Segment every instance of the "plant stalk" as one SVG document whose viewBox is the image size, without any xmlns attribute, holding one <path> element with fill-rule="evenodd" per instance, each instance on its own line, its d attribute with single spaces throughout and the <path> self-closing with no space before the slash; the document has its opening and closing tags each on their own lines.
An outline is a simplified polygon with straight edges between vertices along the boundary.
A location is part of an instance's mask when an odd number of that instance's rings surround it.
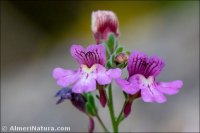
<svg viewBox="0 0 200 133">
<path fill-rule="evenodd" d="M 114 109 L 113 105 L 112 92 L 112 86 L 113 85 L 109 84 L 108 89 L 108 98 L 109 96 L 108 106 L 109 110 L 112 123 L 113 131 L 113 132 L 117 133 L 118 131 L 118 124 L 116 123 Z"/>
<path fill-rule="evenodd" d="M 104 132 L 107 132 L 108 133 L 109 131 L 106 127 L 101 119 L 98 114 L 97 112 L 96 117 L 97 119 L 104 130 Z"/>
</svg>

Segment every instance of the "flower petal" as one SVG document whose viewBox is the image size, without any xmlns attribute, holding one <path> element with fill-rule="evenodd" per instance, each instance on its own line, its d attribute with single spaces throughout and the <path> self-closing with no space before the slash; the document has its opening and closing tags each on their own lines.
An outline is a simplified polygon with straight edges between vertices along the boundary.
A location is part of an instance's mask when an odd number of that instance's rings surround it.
<svg viewBox="0 0 200 133">
<path fill-rule="evenodd" d="M 97 82 L 101 85 L 103 85 L 111 83 L 112 79 L 111 76 L 110 78 L 108 74 L 107 76 L 106 69 L 106 68 L 101 65 L 97 65 L 97 68 L 95 73 Z"/>
<path fill-rule="evenodd" d="M 148 102 L 155 102 L 162 103 L 166 101 L 166 99 L 164 95 L 160 92 L 157 89 L 156 91 L 156 86 L 155 81 L 153 76 L 151 76 L 146 79 L 143 75 L 139 74 L 136 74 L 134 75 L 129 78 L 129 82 L 130 82 L 136 87 L 134 88 L 139 88 L 141 90 L 141 94 L 143 101 Z"/>
<path fill-rule="evenodd" d="M 158 75 L 164 67 L 165 66 L 164 62 L 162 58 L 155 56 L 153 56 L 149 58 L 148 65 L 147 66 L 149 67 L 146 67 L 144 75 L 148 76 L 146 77 L 150 76 L 154 76 L 154 77 Z"/>
<path fill-rule="evenodd" d="M 80 45 L 72 45 L 71 50 L 71 55 L 77 60 L 79 64 L 84 64 L 88 66 L 89 67 L 90 67 L 95 64 L 98 64 L 105 65 L 106 61 L 106 56 L 105 47 L 102 45 L 90 45 L 85 49 Z"/>
<path fill-rule="evenodd" d="M 129 57 L 128 63 L 128 67 L 127 68 L 129 73 L 129 77 L 130 77 L 135 74 L 141 74 L 145 76 L 147 79 L 150 76 L 154 76 L 154 77 L 158 75 L 163 68 L 164 66 L 164 61 L 160 58 L 155 56 L 148 58 L 149 57 L 145 54 L 141 52 L 135 51 L 133 51 Z"/>
<path fill-rule="evenodd" d="M 131 55 L 129 56 L 127 69 L 129 73 L 129 77 L 130 77 L 135 74 L 141 74 L 143 73 L 145 68 L 143 67 L 145 66 L 141 66 L 142 62 L 145 62 L 147 59 L 148 58 L 147 55 L 141 52 L 136 51 L 132 51 Z"/>
<path fill-rule="evenodd" d="M 95 64 L 100 64 L 104 66 L 106 62 L 106 51 L 105 47 L 101 44 L 97 45 L 89 45 L 87 48 L 87 53 L 93 53 L 89 55 L 91 56 L 90 59 L 92 65 Z"/>
<path fill-rule="evenodd" d="M 106 75 L 110 75 L 108 76 L 115 79 L 120 77 L 122 73 L 122 70 L 118 68 L 114 69 L 109 69 L 106 73 L 108 74 Z"/>
<path fill-rule="evenodd" d="M 89 75 L 85 74 L 82 78 L 79 79 L 79 82 L 78 80 L 74 86 L 73 86 L 72 90 L 74 93 L 78 93 L 89 92 L 94 91 L 96 88 L 96 80 L 91 76 L 93 75 Z"/>
<path fill-rule="evenodd" d="M 166 97 L 160 92 L 155 89 L 154 86 L 146 86 L 148 87 L 144 86 L 146 87 L 141 88 L 141 96 L 144 102 L 151 102 L 164 103 L 166 101 Z"/>
<path fill-rule="evenodd" d="M 123 90 L 124 91 L 128 94 L 131 94 L 132 95 L 138 92 L 140 89 L 136 86 L 130 82 L 124 79 L 119 78 L 115 80 L 116 82 Z"/>
<path fill-rule="evenodd" d="M 161 82 L 157 84 L 157 88 L 160 92 L 171 95 L 176 94 L 177 94 L 182 87 L 183 86 L 183 82 L 180 80 L 175 80 L 177 81 L 167 82 Z"/>
<path fill-rule="evenodd" d="M 151 94 L 147 89 L 142 89 L 141 92 L 141 96 L 144 102 L 154 102 L 153 96 Z"/>
<path fill-rule="evenodd" d="M 72 57 L 76 59 L 79 64 L 84 64 L 86 62 L 85 57 L 85 49 L 80 45 L 72 45 L 70 50 Z"/>
<path fill-rule="evenodd" d="M 72 92 L 71 88 L 66 88 L 68 87 L 64 88 L 63 88 L 58 91 L 55 95 L 55 97 L 61 97 L 67 99 L 71 99 L 71 96 Z"/>
<path fill-rule="evenodd" d="M 74 83 L 78 78 L 77 74 L 79 73 L 77 71 L 67 70 L 66 70 L 62 68 L 55 68 L 53 71 L 53 78 L 57 80 L 57 84 L 62 87 L 66 87 L 69 86 L 69 85 Z"/>
</svg>

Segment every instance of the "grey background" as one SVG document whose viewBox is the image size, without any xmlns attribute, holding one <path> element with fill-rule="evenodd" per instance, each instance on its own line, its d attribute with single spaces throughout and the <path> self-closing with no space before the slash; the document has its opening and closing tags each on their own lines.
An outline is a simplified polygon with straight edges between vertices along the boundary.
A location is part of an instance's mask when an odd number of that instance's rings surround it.
<svg viewBox="0 0 200 133">
<path fill-rule="evenodd" d="M 31 17 L 27 16 L 24 10 L 20 10 L 18 3 L 3 1 L 1 4 L 1 126 L 29 126 L 33 125 L 42 126 L 70 126 L 72 132 L 81 131 L 87 131 L 87 126 L 88 118 L 77 110 L 68 102 L 58 105 L 54 105 L 57 99 L 53 97 L 55 93 L 59 88 L 51 76 L 52 69 L 58 66 L 68 69 L 78 67 L 76 63 L 71 57 L 69 50 L 71 44 L 76 43 L 85 45 L 85 46 L 94 42 L 90 28 L 90 15 L 92 10 L 101 9 L 112 9 L 118 16 L 120 23 L 120 42 L 127 49 L 139 50 L 151 55 L 158 55 L 164 58 L 166 65 L 164 69 L 158 78 L 159 81 L 170 81 L 180 79 L 185 83 L 179 94 L 172 96 L 168 96 L 168 100 L 165 104 L 145 103 L 140 99 L 133 104 L 132 113 L 120 126 L 120 131 L 143 132 L 199 132 L 199 3 L 196 1 L 174 2 L 168 3 L 164 6 L 157 7 L 156 3 L 140 2 L 117 2 L 113 3 L 99 2 L 89 2 L 89 6 L 86 2 L 72 3 L 76 6 L 72 7 L 66 4 L 66 9 L 70 8 L 66 14 L 71 14 L 71 12 L 81 12 L 73 19 L 70 17 L 62 19 L 70 22 L 66 26 L 58 31 L 52 30 L 51 26 L 59 29 L 54 25 L 59 25 L 60 20 L 55 24 L 47 21 L 50 30 L 45 30 L 44 25 L 39 27 Z M 118 114 L 124 99 L 120 88 L 115 85 L 114 90 L 114 105 Z M 111 129 L 110 119 L 107 108 L 99 110 L 100 115 L 107 126 Z M 96 120 L 95 131 L 103 131 Z M 40 9 L 39 6 L 31 7 L 40 13 L 37 9 Z M 52 7 L 54 3 L 45 7 Z M 145 9 L 146 6 L 151 8 Z"/>
</svg>

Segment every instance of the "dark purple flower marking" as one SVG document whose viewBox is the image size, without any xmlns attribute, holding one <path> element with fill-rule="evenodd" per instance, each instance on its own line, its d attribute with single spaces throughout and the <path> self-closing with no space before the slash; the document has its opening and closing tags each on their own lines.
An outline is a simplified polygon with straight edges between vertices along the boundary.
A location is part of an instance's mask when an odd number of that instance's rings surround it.
<svg viewBox="0 0 200 133">
<path fill-rule="evenodd" d="M 62 87 L 65 87 L 72 86 L 72 91 L 76 93 L 80 93 L 89 92 L 96 90 L 96 82 L 100 85 L 105 85 L 111 83 L 111 82 L 113 78 L 115 79 L 120 77 L 121 75 L 121 71 L 119 68 L 106 70 L 105 65 L 106 61 L 106 57 L 105 48 L 104 46 L 100 44 L 101 45 L 92 45 L 88 46 L 85 50 L 81 45 L 72 45 L 71 50 L 71 55 L 76 59 L 80 66 L 78 70 L 66 70 L 62 68 L 55 68 L 53 72 L 53 78 L 57 80 L 57 84 Z"/>
<path fill-rule="evenodd" d="M 160 58 L 155 56 L 153 57 L 149 57 L 143 53 L 139 52 L 133 51 L 130 56 L 128 62 L 128 67 L 127 67 L 129 75 L 128 79 L 116 79 L 116 81 L 122 88 L 125 92 L 132 95 L 137 93 L 137 92 L 141 90 L 141 96 L 144 102 L 153 102 L 162 103 L 166 101 L 166 97 L 162 94 L 167 94 L 172 95 L 178 93 L 183 84 L 181 80 L 178 80 L 170 82 L 157 82 L 156 79 L 157 76 L 161 71 L 164 67 L 164 61 Z"/>
</svg>

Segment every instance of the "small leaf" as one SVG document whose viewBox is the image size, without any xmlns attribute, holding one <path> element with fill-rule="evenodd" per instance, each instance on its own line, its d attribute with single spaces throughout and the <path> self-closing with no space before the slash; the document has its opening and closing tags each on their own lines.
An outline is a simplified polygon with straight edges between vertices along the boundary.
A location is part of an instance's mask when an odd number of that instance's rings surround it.
<svg viewBox="0 0 200 133">
<path fill-rule="evenodd" d="M 88 97 L 87 102 L 91 104 L 94 109 L 96 108 L 95 101 L 93 95 L 89 93 L 87 99 Z"/>
<path fill-rule="evenodd" d="M 124 64 L 120 64 L 116 67 L 121 68 L 125 67 L 124 66 Z"/>
<path fill-rule="evenodd" d="M 131 52 L 130 51 L 126 51 L 126 52 L 129 56 Z"/>
<path fill-rule="evenodd" d="M 108 47 L 111 53 L 113 52 L 115 44 L 115 35 L 112 33 L 110 33 L 108 37 L 107 44 Z"/>
<path fill-rule="evenodd" d="M 92 106 L 90 103 L 86 103 L 86 109 L 87 113 L 93 116 L 97 115 L 96 114 L 96 111 Z"/>
<path fill-rule="evenodd" d="M 103 42 L 102 44 L 105 46 L 106 50 L 106 57 L 108 60 L 110 52 L 110 51 L 108 47 L 107 43 Z"/>
<path fill-rule="evenodd" d="M 112 59 L 110 59 L 112 63 L 113 63 L 115 59 L 115 55 L 113 53 L 110 58 Z"/>
<path fill-rule="evenodd" d="M 122 52 L 123 52 L 123 47 L 119 46 L 116 50 L 115 52 L 117 56 L 119 54 Z"/>
<path fill-rule="evenodd" d="M 84 98 L 87 99 L 89 93 L 83 93 Z"/>
<path fill-rule="evenodd" d="M 99 95 L 96 95 L 96 97 L 99 101 Z"/>
<path fill-rule="evenodd" d="M 111 62 L 109 61 L 111 60 L 108 60 L 106 66 L 108 67 L 106 68 L 111 68 L 112 66 Z"/>
<path fill-rule="evenodd" d="M 125 68 L 127 65 L 127 63 L 125 63 L 117 65 L 118 68 Z"/>
</svg>

